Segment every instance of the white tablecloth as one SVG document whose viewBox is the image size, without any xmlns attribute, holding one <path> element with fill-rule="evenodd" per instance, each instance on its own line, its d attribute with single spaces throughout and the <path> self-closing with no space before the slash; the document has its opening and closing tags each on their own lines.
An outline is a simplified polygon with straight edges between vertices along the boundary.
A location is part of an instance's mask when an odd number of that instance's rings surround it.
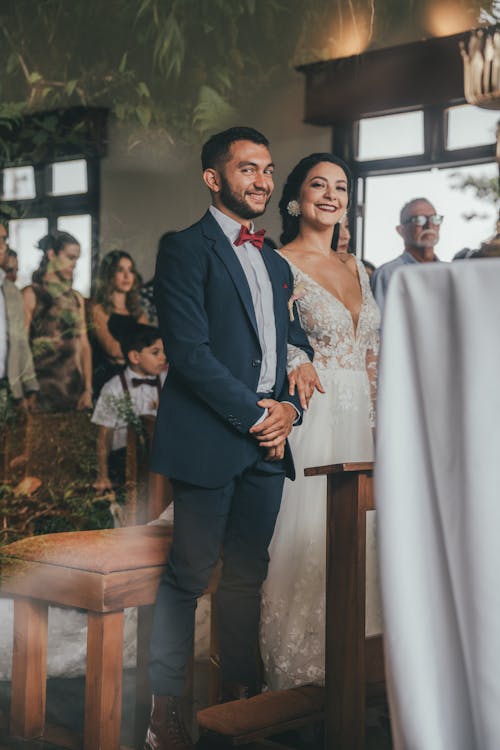
<svg viewBox="0 0 500 750">
<path fill-rule="evenodd" d="M 375 475 L 380 567 L 388 675 L 395 748 L 407 750 L 500 750 L 500 259 L 403 267 L 391 280 L 383 321 L 377 423 L 376 471 Z"/>
</svg>

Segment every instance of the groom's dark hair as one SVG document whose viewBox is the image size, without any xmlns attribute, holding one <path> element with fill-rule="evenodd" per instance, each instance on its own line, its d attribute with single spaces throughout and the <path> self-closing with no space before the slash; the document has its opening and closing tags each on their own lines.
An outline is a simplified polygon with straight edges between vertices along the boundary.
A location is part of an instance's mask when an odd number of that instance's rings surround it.
<svg viewBox="0 0 500 750">
<path fill-rule="evenodd" d="M 241 126 L 235 126 L 219 133 L 212 135 L 209 139 L 203 146 L 201 154 L 202 170 L 210 168 L 214 169 L 219 168 L 221 164 L 228 160 L 230 156 L 230 150 L 232 143 L 243 140 L 250 141 L 259 145 L 269 146 L 269 142 L 263 134 L 253 128 Z"/>
</svg>

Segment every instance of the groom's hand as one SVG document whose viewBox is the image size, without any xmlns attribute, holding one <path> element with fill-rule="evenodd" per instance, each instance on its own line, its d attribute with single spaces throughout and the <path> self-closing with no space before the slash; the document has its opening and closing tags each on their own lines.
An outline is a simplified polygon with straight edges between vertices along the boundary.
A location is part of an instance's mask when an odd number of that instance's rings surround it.
<svg viewBox="0 0 500 750">
<path fill-rule="evenodd" d="M 258 441 L 262 447 L 269 448 L 273 448 L 284 442 L 290 433 L 294 423 L 297 418 L 297 412 L 292 404 L 279 402 L 272 399 L 263 399 L 258 402 L 258 406 L 268 410 L 268 416 L 260 423 L 250 428 L 250 432 Z"/>
</svg>

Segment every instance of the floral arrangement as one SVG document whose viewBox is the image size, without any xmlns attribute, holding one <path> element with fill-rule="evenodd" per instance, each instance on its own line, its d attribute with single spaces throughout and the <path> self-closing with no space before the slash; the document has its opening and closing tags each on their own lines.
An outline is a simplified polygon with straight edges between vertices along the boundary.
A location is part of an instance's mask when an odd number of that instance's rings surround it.
<svg viewBox="0 0 500 750">
<path fill-rule="evenodd" d="M 306 289 L 304 283 L 300 283 L 294 286 L 293 292 L 288 301 L 288 306 L 290 321 L 293 322 L 295 318 L 294 317 L 293 304 L 304 297 L 306 293 Z"/>
</svg>

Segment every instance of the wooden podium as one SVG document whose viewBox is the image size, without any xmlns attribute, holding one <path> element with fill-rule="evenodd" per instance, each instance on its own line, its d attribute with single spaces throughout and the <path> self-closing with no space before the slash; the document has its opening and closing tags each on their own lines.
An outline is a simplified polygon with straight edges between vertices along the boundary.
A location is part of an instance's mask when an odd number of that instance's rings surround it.
<svg viewBox="0 0 500 750">
<path fill-rule="evenodd" d="M 384 668 L 381 636 L 365 639 L 366 542 L 366 511 L 375 509 L 373 487 L 373 463 L 347 463 L 305 469 L 305 476 L 325 475 L 327 479 L 327 512 L 326 613 L 326 683 L 325 750 L 364 750 L 366 701 L 369 696 L 384 693 Z"/>
</svg>

